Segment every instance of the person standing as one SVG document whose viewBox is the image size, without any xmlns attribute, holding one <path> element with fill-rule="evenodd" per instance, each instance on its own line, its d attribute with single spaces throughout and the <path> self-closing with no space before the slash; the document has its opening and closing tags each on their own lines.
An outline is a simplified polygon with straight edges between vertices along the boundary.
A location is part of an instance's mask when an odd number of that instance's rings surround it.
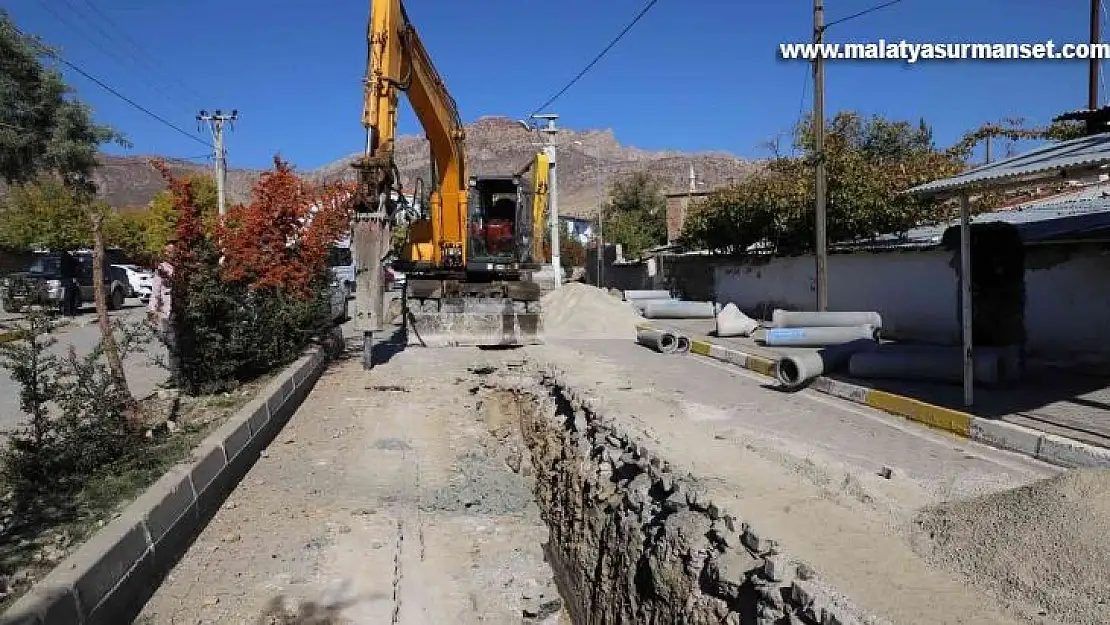
<svg viewBox="0 0 1110 625">
<path fill-rule="evenodd" d="M 176 336 L 172 316 L 172 298 L 171 287 L 173 272 L 173 266 L 170 261 L 174 250 L 174 245 L 171 241 L 165 246 L 163 258 L 156 268 L 151 284 L 152 288 L 151 296 L 148 306 L 148 317 L 160 339 L 166 347 L 168 354 L 171 379 L 176 381 L 180 372 L 180 360 L 177 348 Z"/>
</svg>

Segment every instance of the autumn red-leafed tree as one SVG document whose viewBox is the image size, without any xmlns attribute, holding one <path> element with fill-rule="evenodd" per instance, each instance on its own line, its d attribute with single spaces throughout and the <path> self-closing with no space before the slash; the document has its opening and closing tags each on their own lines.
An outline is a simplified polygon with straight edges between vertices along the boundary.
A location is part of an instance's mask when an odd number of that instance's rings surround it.
<svg viewBox="0 0 1110 625">
<path fill-rule="evenodd" d="M 325 271 L 328 245 L 342 237 L 349 225 L 346 201 L 350 190 L 342 185 L 315 185 L 298 177 L 287 163 L 276 157 L 274 171 L 264 173 L 254 186 L 250 203 L 233 207 L 222 224 L 216 228 L 224 256 L 224 277 L 230 281 L 247 281 L 255 288 L 275 287 L 301 299 L 311 296 L 313 283 Z"/>
</svg>

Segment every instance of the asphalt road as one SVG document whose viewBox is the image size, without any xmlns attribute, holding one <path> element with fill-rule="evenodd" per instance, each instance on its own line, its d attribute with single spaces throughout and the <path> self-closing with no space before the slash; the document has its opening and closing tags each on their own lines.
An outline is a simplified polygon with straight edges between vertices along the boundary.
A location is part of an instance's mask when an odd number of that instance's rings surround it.
<svg viewBox="0 0 1110 625">
<path fill-rule="evenodd" d="M 146 353 L 136 353 L 125 362 L 125 368 L 132 393 L 139 398 L 149 395 L 168 377 L 166 371 L 153 362 L 152 357 L 165 354 L 165 350 L 157 340 L 153 340 L 146 347 Z M 100 338 L 93 306 L 86 306 L 78 316 L 71 318 L 67 324 L 56 331 L 57 342 L 49 349 L 53 354 L 64 355 L 72 344 L 78 355 L 86 355 L 96 345 Z M 19 405 L 19 388 L 8 371 L 0 371 L 0 435 L 7 434 L 23 422 L 25 416 Z M 137 300 L 128 300 L 124 309 L 110 314 L 115 318 L 122 318 L 128 321 L 141 321 L 145 316 L 145 307 Z M 0 321 L 6 324 L 18 319 L 20 315 L 4 314 Z"/>
</svg>

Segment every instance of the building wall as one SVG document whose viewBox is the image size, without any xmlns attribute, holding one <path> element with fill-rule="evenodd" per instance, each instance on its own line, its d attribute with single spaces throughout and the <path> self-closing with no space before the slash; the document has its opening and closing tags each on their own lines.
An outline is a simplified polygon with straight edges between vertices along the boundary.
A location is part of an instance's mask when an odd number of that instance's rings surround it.
<svg viewBox="0 0 1110 625">
<path fill-rule="evenodd" d="M 1028 347 L 1031 351 L 1045 353 L 1086 353 L 1095 352 L 1110 353 L 1110 291 L 1105 286 L 1110 275 L 1110 252 L 1093 247 L 1036 246 L 1027 248 L 1025 266 L 1026 301 L 1025 308 L 1025 325 L 1028 337 Z"/>
<path fill-rule="evenodd" d="M 875 310 L 882 315 L 885 335 L 895 338 L 953 343 L 959 340 L 956 301 L 958 290 L 958 275 L 949 265 L 952 254 L 942 251 L 929 252 L 833 254 L 829 258 L 829 310 Z M 772 259 L 768 262 L 735 262 L 718 266 L 715 271 L 717 300 L 723 303 L 733 302 L 747 314 L 769 320 L 772 309 L 814 310 L 816 297 L 814 256 Z"/>
</svg>

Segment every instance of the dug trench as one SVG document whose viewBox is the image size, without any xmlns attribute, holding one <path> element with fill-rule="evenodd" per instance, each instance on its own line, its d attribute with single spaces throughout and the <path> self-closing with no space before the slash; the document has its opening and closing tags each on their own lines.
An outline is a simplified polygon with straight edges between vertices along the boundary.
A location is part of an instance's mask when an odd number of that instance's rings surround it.
<svg viewBox="0 0 1110 625">
<path fill-rule="evenodd" d="M 557 372 L 550 370 L 530 377 L 502 378 L 484 390 L 478 409 L 481 419 L 509 453 L 510 466 L 534 476 L 531 484 L 549 535 L 543 547 L 562 600 L 565 621 L 576 624 L 613 623 L 765 624 L 778 623 L 849 624 L 879 622 L 816 578 L 812 569 L 789 558 L 775 541 L 713 502 L 693 475 L 681 473 L 614 421 L 598 413 L 596 404 L 562 383 Z"/>
</svg>

